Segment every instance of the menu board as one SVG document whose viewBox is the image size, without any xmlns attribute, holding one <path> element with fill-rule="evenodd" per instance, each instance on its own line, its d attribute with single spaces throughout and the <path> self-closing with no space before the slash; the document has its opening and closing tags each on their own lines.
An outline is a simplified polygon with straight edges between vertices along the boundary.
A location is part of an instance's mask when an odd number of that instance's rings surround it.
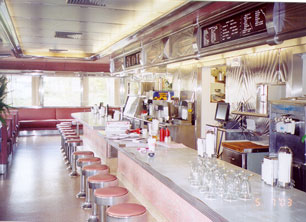
<svg viewBox="0 0 306 222">
<path fill-rule="evenodd" d="M 240 37 L 240 17 L 237 17 L 236 15 L 236 17 L 223 21 L 220 23 L 222 28 L 221 36 L 221 40 L 222 42 L 236 39 Z"/>
<path fill-rule="evenodd" d="M 232 40 L 247 36 L 261 32 L 266 31 L 266 27 L 265 16 L 266 6 L 262 6 L 239 14 L 209 26 L 202 27 L 202 47 L 205 47 Z"/>
<path fill-rule="evenodd" d="M 211 45 L 216 44 L 220 42 L 220 24 L 216 24 L 218 25 L 211 26 L 204 29 L 203 30 L 203 45 Z"/>
<path fill-rule="evenodd" d="M 141 64 L 140 63 L 140 52 L 139 52 L 132 54 L 125 57 L 125 66 L 126 68 L 129 67 L 137 65 Z"/>
<path fill-rule="evenodd" d="M 259 31 L 264 30 L 266 29 L 265 20 L 265 14 L 264 10 L 260 8 L 260 9 L 243 14 L 241 20 L 242 18 L 242 34 L 243 36 L 251 34 L 255 32 L 255 33 Z"/>
</svg>

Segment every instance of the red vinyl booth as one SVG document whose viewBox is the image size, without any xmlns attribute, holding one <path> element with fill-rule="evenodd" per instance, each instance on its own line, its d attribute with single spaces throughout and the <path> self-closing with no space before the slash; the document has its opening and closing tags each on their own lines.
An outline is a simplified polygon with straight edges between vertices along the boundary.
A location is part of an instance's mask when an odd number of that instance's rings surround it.
<svg viewBox="0 0 306 222">
<path fill-rule="evenodd" d="M 59 107 L 53 108 L 48 108 L 20 108 L 19 111 L 19 129 L 20 131 L 27 130 L 55 130 L 56 128 L 56 124 L 63 122 L 71 122 L 74 120 L 71 116 L 71 113 L 80 112 L 90 112 L 90 107 L 81 107 L 75 108 L 65 107 L 57 108 Z"/>
</svg>

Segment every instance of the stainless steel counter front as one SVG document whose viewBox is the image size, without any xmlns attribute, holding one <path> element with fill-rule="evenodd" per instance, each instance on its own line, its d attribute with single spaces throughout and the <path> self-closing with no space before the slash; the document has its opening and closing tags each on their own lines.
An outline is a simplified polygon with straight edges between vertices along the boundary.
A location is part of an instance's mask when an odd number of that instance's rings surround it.
<svg viewBox="0 0 306 222">
<path fill-rule="evenodd" d="M 296 189 L 289 189 L 285 190 L 280 188 L 268 186 L 262 182 L 260 176 L 256 174 L 250 178 L 251 187 L 253 196 L 252 200 L 239 200 L 228 202 L 221 199 L 213 200 L 205 199 L 203 195 L 196 189 L 190 186 L 188 179 L 190 170 L 189 161 L 194 160 L 197 156 L 196 151 L 189 148 L 173 148 L 157 147 L 155 156 L 152 158 L 147 155 L 137 151 L 137 145 L 134 147 L 125 147 L 119 146 L 119 142 L 109 141 L 109 144 L 116 148 L 134 161 L 153 176 L 170 188 L 177 194 L 213 221 L 231 221 L 235 222 L 256 221 L 282 221 L 286 222 L 291 221 L 305 221 L 306 215 L 306 193 L 300 191 Z M 230 169 L 241 169 L 218 159 L 218 163 Z"/>
</svg>

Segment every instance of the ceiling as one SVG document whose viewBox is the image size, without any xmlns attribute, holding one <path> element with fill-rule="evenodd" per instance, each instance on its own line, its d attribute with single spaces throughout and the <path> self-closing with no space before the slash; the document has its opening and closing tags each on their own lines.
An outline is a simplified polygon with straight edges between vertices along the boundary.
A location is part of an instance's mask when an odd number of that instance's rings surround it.
<svg viewBox="0 0 306 222">
<path fill-rule="evenodd" d="M 3 5 L 5 2 L 12 24 L 11 35 L 15 30 L 17 42 L 15 46 L 19 47 L 23 55 L 28 56 L 48 57 L 57 58 L 86 58 L 101 53 L 115 43 L 124 38 L 131 35 L 145 26 L 155 21 L 159 18 L 180 7 L 190 1 L 178 0 L 5 0 L 0 0 Z M 0 27 L 0 36 L 2 43 L 0 41 L 0 53 L 4 55 L 6 52 L 11 53 L 10 50 L 12 46 Z M 80 4 L 85 2 L 92 4 L 98 3 L 98 6 Z M 77 3 L 77 4 L 68 4 L 67 1 Z"/>
</svg>

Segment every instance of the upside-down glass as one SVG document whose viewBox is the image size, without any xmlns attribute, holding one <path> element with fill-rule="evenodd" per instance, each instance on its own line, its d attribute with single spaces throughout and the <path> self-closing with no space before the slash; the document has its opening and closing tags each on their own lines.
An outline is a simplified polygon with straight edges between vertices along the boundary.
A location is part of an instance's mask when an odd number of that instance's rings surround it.
<svg viewBox="0 0 306 222">
<path fill-rule="evenodd" d="M 209 199 L 213 200 L 217 198 L 216 189 L 215 183 L 216 184 L 214 173 L 214 169 L 209 169 L 209 171 L 207 173 L 207 179 L 208 191 L 205 195 L 204 197 L 208 199 Z"/>
<path fill-rule="evenodd" d="M 223 200 L 228 201 L 234 201 L 238 199 L 237 195 L 236 190 L 235 178 L 233 172 L 231 171 L 227 171 L 228 174 L 226 178 L 226 184 L 227 182 L 226 190 L 223 197 Z"/>
<path fill-rule="evenodd" d="M 242 177 L 241 190 L 239 195 L 239 199 L 244 200 L 248 200 L 252 199 L 251 190 L 250 182 L 249 181 L 249 177 L 253 175 L 244 174 Z"/>
</svg>

